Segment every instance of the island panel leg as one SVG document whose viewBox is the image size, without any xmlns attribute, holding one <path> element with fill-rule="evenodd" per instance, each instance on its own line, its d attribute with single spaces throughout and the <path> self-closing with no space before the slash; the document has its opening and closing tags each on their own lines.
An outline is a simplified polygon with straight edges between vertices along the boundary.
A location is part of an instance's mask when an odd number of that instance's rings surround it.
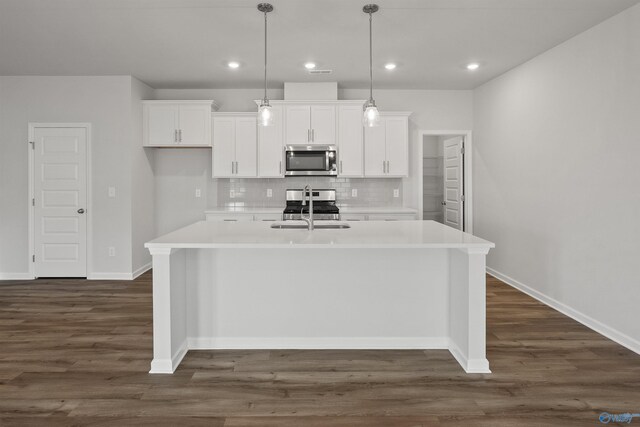
<svg viewBox="0 0 640 427">
<path fill-rule="evenodd" d="M 187 351 L 186 306 L 186 265 L 185 250 L 179 250 L 166 248 L 151 249 L 153 268 L 153 358 L 151 365 L 150 373 L 159 373 L 170 374 L 174 372 Z"/>
<path fill-rule="evenodd" d="M 487 251 L 482 249 L 450 249 L 450 266 L 449 325 L 450 351 L 467 373 L 490 373 L 488 361 L 486 357 L 486 257 Z"/>
</svg>

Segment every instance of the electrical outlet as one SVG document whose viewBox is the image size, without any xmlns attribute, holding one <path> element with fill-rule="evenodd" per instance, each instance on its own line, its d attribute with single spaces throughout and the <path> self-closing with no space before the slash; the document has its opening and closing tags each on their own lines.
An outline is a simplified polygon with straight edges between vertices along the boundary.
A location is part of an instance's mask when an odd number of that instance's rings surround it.
<svg viewBox="0 0 640 427">
<path fill-rule="evenodd" d="M 231 199 L 235 198 L 235 193 L 234 189 L 230 189 L 229 196 Z"/>
<path fill-rule="evenodd" d="M 115 247 L 109 247 L 108 249 L 108 253 L 109 257 L 115 257 Z"/>
<path fill-rule="evenodd" d="M 270 198 L 274 195 L 273 194 L 272 189 L 268 188 L 270 189 L 267 189 L 267 197 Z"/>
<path fill-rule="evenodd" d="M 398 198 L 399 196 L 399 189 L 394 189 L 393 192 L 393 196 L 394 198 Z"/>
<path fill-rule="evenodd" d="M 196 198 L 200 198 L 201 196 L 201 189 L 197 188 L 196 188 L 195 192 L 195 196 Z"/>
<path fill-rule="evenodd" d="M 108 197 L 111 198 L 115 198 L 116 196 L 116 188 L 112 186 L 108 187 Z"/>
<path fill-rule="evenodd" d="M 356 188 L 354 188 L 353 187 L 352 192 L 351 196 L 354 198 L 357 198 L 358 194 L 358 192 Z"/>
</svg>

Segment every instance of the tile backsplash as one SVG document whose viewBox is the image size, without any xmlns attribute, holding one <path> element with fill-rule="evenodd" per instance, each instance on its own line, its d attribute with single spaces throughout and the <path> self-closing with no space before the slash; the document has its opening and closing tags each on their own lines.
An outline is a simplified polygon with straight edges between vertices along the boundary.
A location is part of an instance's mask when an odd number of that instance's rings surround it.
<svg viewBox="0 0 640 427">
<path fill-rule="evenodd" d="M 209 200 L 210 207 L 285 207 L 285 189 L 301 189 L 308 184 L 315 189 L 321 189 L 328 188 L 336 190 L 337 201 L 339 206 L 376 207 L 402 207 L 402 179 L 343 178 L 325 177 L 288 177 L 281 179 L 244 179 L 240 178 L 224 179 L 214 179 L 214 185 L 217 185 L 217 205 L 213 205 Z M 357 189 L 357 197 L 352 196 L 352 189 Z M 394 197 L 394 190 L 398 190 L 400 197 Z M 266 197 L 269 189 L 272 193 L 272 197 Z"/>
</svg>

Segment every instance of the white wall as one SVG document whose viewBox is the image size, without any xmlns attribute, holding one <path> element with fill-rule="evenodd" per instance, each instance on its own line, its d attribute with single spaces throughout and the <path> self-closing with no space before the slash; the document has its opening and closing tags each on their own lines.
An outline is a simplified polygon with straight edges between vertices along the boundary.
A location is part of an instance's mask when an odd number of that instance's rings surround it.
<svg viewBox="0 0 640 427">
<path fill-rule="evenodd" d="M 150 266 L 151 256 L 143 244 L 155 237 L 155 204 L 154 149 L 142 148 L 142 105 L 141 100 L 148 99 L 153 99 L 154 95 L 153 89 L 136 78 L 131 78 L 131 142 L 130 147 L 131 151 L 132 219 L 131 217 L 132 229 L 131 241 L 132 249 L 132 272 L 140 272 Z"/>
<path fill-rule="evenodd" d="M 5 277 L 28 274 L 30 255 L 28 251 L 28 122 L 88 122 L 92 124 L 92 200 L 93 234 L 93 272 L 106 273 L 120 273 L 131 272 L 131 190 L 129 145 L 130 139 L 131 76 L 88 77 L 0 76 L 0 274 Z M 116 186 L 117 198 L 107 198 L 107 186 Z M 107 257 L 108 246 L 116 247 L 116 257 Z"/>
<path fill-rule="evenodd" d="M 418 208 L 419 183 L 422 178 L 422 165 L 419 156 L 419 145 L 418 130 L 463 129 L 471 129 L 473 122 L 471 91 L 392 90 L 374 90 L 374 96 L 380 109 L 384 111 L 413 111 L 410 120 L 410 179 L 403 180 L 403 194 L 405 206 Z M 159 235 L 204 218 L 203 212 L 206 207 L 206 200 L 193 197 L 195 187 L 207 188 L 208 200 L 216 200 L 215 187 L 211 178 L 210 149 L 157 149 L 156 154 L 156 204 L 157 220 L 156 229 Z M 257 105 L 252 101 L 263 96 L 261 89 L 201 89 L 183 90 L 161 89 L 155 91 L 156 99 L 214 99 L 220 106 L 220 111 L 255 111 Z M 367 90 L 357 90 L 341 89 L 339 93 L 339 99 L 367 99 L 369 94 Z M 283 99 L 283 90 L 269 90 L 269 98 L 274 99 Z"/>
<path fill-rule="evenodd" d="M 488 267 L 528 287 L 531 292 L 640 352 L 640 320 L 637 314 L 640 301 L 640 276 L 637 269 L 640 256 L 640 98 L 640 6 L 635 6 L 477 89 L 474 94 L 474 163 L 475 233 L 497 244 L 488 257 Z"/>
</svg>

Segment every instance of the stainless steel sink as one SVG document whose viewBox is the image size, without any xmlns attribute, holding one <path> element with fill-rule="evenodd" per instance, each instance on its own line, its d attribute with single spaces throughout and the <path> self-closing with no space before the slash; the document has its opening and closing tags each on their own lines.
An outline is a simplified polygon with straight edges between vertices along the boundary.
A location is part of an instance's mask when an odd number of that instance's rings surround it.
<svg viewBox="0 0 640 427">
<path fill-rule="evenodd" d="M 325 224 L 316 222 L 314 225 L 314 229 L 346 229 L 351 228 L 349 224 L 343 223 L 333 223 Z M 308 226 L 305 224 L 297 224 L 277 223 L 271 224 L 271 228 L 278 229 L 308 229 Z"/>
</svg>

